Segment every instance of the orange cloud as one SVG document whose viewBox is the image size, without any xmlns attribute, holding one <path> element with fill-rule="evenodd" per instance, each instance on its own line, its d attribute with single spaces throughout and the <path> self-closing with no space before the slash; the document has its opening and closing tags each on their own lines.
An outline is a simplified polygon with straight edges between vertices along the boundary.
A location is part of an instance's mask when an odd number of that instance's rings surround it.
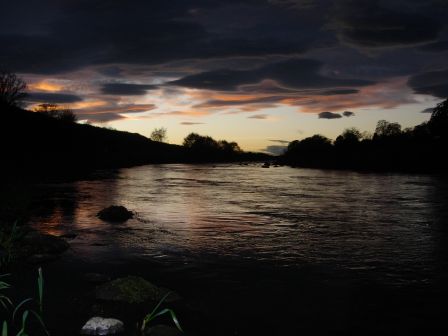
<svg viewBox="0 0 448 336">
<path fill-rule="evenodd" d="M 401 105 L 415 103 L 416 101 L 412 91 L 407 85 L 407 78 L 403 77 L 399 77 L 388 81 L 364 87 L 358 93 L 352 94 L 332 96 L 313 96 L 286 100 L 287 105 L 300 106 L 300 112 L 311 113 L 319 113 L 323 111 L 332 111 L 336 112 L 359 108 L 376 108 L 389 109 L 397 107 Z"/>
<path fill-rule="evenodd" d="M 49 92 L 57 92 L 63 90 L 64 87 L 62 85 L 45 81 L 41 81 L 41 82 L 32 83 L 27 86 L 32 90 L 42 91 Z"/>
</svg>

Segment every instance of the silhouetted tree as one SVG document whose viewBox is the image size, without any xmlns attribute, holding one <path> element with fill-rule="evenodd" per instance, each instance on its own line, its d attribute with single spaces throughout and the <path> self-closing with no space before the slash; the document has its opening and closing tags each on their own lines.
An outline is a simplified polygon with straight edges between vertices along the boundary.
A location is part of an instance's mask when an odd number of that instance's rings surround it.
<svg viewBox="0 0 448 336">
<path fill-rule="evenodd" d="M 236 142 L 228 142 L 224 140 L 217 141 L 209 136 L 202 136 L 196 133 L 190 133 L 184 140 L 183 145 L 188 149 L 190 154 L 194 160 L 199 161 L 229 161 L 236 160 L 241 156 L 242 152 L 239 146 Z"/>
<path fill-rule="evenodd" d="M 164 142 L 166 140 L 167 136 L 167 129 L 163 127 L 159 128 L 155 128 L 152 132 L 150 136 L 150 139 L 154 141 L 160 142 Z"/>
<path fill-rule="evenodd" d="M 289 143 L 284 155 L 287 159 L 289 161 L 294 164 L 299 164 L 307 166 L 316 166 L 325 165 L 329 162 L 332 149 L 332 145 L 331 140 L 321 135 L 314 135 L 314 136 L 306 138 L 300 141 L 296 140 Z"/>
<path fill-rule="evenodd" d="M 62 107 L 56 104 L 47 103 L 43 103 L 34 108 L 34 112 L 40 113 L 46 115 L 50 117 L 64 122 L 68 122 L 73 123 L 77 121 L 77 117 L 71 109 L 64 107 Z"/>
<path fill-rule="evenodd" d="M 356 128 L 352 127 L 354 128 L 349 128 L 345 130 L 342 134 L 337 137 L 335 143 L 336 146 L 345 146 L 343 147 L 349 146 L 353 146 L 357 144 L 359 144 L 360 141 L 363 137 L 362 133 Z"/>
<path fill-rule="evenodd" d="M 218 143 L 218 145 L 223 152 L 227 154 L 231 154 L 241 152 L 241 148 L 239 146 L 236 142 L 228 142 L 224 140 L 220 140 Z"/>
<path fill-rule="evenodd" d="M 374 135 L 374 139 L 377 138 L 383 138 L 387 137 L 396 136 L 400 134 L 401 132 L 401 125 L 397 123 L 392 123 L 385 120 L 379 120 L 377 124 Z"/>
<path fill-rule="evenodd" d="M 448 98 L 446 100 L 440 103 L 433 109 L 431 117 L 428 123 L 428 125 L 433 135 L 438 136 L 447 137 L 448 129 Z"/>
<path fill-rule="evenodd" d="M 5 71 L 0 71 L 0 106 L 5 106 L 9 107 L 16 106 L 20 106 L 21 102 L 26 95 L 25 91 L 26 89 L 26 83 L 19 77 L 16 74 Z"/>
</svg>

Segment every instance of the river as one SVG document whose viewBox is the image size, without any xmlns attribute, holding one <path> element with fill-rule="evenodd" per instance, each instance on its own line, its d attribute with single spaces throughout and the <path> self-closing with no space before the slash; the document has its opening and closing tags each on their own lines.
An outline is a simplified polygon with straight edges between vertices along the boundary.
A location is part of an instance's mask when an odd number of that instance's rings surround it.
<svg viewBox="0 0 448 336">
<path fill-rule="evenodd" d="M 48 269 L 58 272 L 73 270 L 77 272 L 100 271 L 115 275 L 134 273 L 171 287 L 191 300 L 192 304 L 208 318 L 204 323 L 212 334 L 256 335 L 305 334 L 382 334 L 387 333 L 408 335 L 442 327 L 443 317 L 437 314 L 448 298 L 444 284 L 447 280 L 448 240 L 448 182 L 443 177 L 426 175 L 381 174 L 282 167 L 261 168 L 259 164 L 219 164 L 215 165 L 153 165 L 123 169 L 113 173 L 103 173 L 100 178 L 66 183 L 40 185 L 31 224 L 41 231 L 58 235 L 71 233 L 77 236 L 70 241 L 71 250 Z M 110 205 L 123 205 L 135 212 L 135 217 L 124 224 L 110 224 L 97 219 L 97 212 Z"/>
</svg>

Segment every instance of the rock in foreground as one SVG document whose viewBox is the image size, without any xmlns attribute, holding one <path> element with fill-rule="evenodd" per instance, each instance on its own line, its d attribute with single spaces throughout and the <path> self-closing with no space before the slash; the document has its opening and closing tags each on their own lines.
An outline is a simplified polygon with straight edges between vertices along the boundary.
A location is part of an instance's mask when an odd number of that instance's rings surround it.
<svg viewBox="0 0 448 336">
<path fill-rule="evenodd" d="M 110 206 L 98 212 L 97 216 L 101 219 L 105 221 L 112 222 L 124 222 L 132 218 L 134 214 L 123 206 Z"/>
<path fill-rule="evenodd" d="M 15 258 L 24 260 L 25 259 L 34 264 L 37 264 L 56 259 L 58 255 L 59 255 L 69 248 L 69 244 L 62 238 L 55 236 L 41 233 L 37 231 L 31 230 L 24 235 L 24 236 L 18 243 L 13 252 Z"/>
<path fill-rule="evenodd" d="M 148 301 L 155 301 L 157 302 L 162 299 L 165 294 L 169 292 L 169 290 L 159 287 L 140 277 L 134 276 L 128 276 L 123 278 L 119 278 L 98 287 L 95 294 L 96 298 L 102 300 L 123 302 L 132 304 L 137 303 L 142 303 Z M 166 301 L 169 302 L 179 298 L 177 295 L 174 293 L 168 296 Z"/>
<path fill-rule="evenodd" d="M 121 333 L 124 329 L 124 324 L 119 320 L 111 318 L 93 317 L 87 321 L 85 325 L 81 328 L 81 334 L 88 335 L 111 335 Z"/>
</svg>

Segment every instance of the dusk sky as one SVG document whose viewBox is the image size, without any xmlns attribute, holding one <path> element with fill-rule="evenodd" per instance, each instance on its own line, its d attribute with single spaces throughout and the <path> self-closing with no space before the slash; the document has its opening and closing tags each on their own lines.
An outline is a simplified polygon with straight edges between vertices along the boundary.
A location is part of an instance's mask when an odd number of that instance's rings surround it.
<svg viewBox="0 0 448 336">
<path fill-rule="evenodd" d="M 398 122 L 404 127 L 414 126 L 429 118 L 428 110 L 448 95 L 448 0 L 337 1 L 317 0 L 168 0 L 119 1 L 115 0 L 30 0 L 2 2 L 0 13 L 0 63 L 2 67 L 20 74 L 28 83 L 28 107 L 43 103 L 56 103 L 72 108 L 80 120 L 148 136 L 155 127 L 167 127 L 168 142 L 180 144 L 185 136 L 191 132 L 237 142 L 245 150 L 277 150 L 289 142 L 319 133 L 333 139 L 346 128 L 353 127 L 372 132 L 379 119 Z"/>
</svg>

